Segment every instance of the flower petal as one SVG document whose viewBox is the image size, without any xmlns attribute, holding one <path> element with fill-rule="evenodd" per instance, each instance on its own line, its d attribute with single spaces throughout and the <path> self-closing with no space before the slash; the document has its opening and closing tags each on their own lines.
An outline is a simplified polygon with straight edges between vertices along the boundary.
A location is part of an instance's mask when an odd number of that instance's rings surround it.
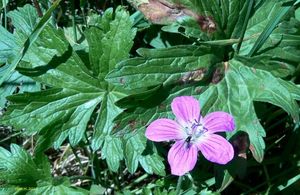
<svg viewBox="0 0 300 195">
<path fill-rule="evenodd" d="M 219 111 L 217 112 L 213 112 L 207 115 L 203 118 L 203 124 L 206 129 L 211 133 L 217 132 L 228 131 L 233 131 L 235 128 L 235 124 L 233 116 L 225 112 Z"/>
<path fill-rule="evenodd" d="M 232 160 L 234 156 L 234 150 L 232 145 L 224 138 L 220 136 L 215 134 L 205 133 L 199 140 L 196 144 L 198 148 L 202 153 L 205 158 L 210 161 L 213 162 L 220 164 L 225 164 Z"/>
<path fill-rule="evenodd" d="M 160 142 L 161 141 L 167 141 L 175 139 L 175 140 L 184 139 L 187 137 L 186 133 L 182 129 L 182 128 L 178 123 L 173 120 L 167 119 L 158 119 L 154 121 L 147 127 L 145 134 L 146 136 L 149 140 Z"/>
<path fill-rule="evenodd" d="M 194 168 L 197 161 L 197 157 L 198 151 L 197 147 L 193 144 L 189 144 L 184 140 L 180 140 L 182 141 L 177 141 L 171 148 L 168 153 L 168 161 L 171 167 L 171 173 L 174 175 L 181 176 L 190 171 Z"/>
<path fill-rule="evenodd" d="M 200 119 L 200 106 L 198 100 L 197 100 L 191 96 L 182 96 L 174 98 L 171 104 L 172 110 L 176 117 L 176 118 L 181 125 L 185 126 L 188 124 L 186 123 L 191 123 L 195 121 Z"/>
</svg>

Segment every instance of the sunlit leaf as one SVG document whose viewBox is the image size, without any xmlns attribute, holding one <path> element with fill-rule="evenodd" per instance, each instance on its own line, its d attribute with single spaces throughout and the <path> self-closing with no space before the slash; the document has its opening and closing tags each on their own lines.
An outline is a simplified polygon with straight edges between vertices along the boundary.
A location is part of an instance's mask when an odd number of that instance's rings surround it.
<svg viewBox="0 0 300 195">
<path fill-rule="evenodd" d="M 208 47 L 188 46 L 177 46 L 164 49 L 157 49 L 153 50 L 149 49 L 139 49 L 138 52 L 142 57 L 125 60 L 118 64 L 118 67 L 107 75 L 106 80 L 115 85 L 130 89 L 138 89 L 157 85 L 161 84 L 166 85 L 182 83 L 187 83 L 191 81 L 199 81 L 205 78 L 205 76 L 209 73 L 209 69 L 218 62 L 219 62 L 222 54 L 219 50 L 219 55 L 212 53 L 213 49 Z"/>
<path fill-rule="evenodd" d="M 86 66 L 84 61 L 70 45 L 65 38 L 64 33 L 61 29 L 57 30 L 49 26 L 45 27 L 38 38 L 35 43 L 27 52 L 18 68 L 20 73 L 53 88 L 41 92 L 20 94 L 9 98 L 11 105 L 6 113 L 1 119 L 2 124 L 12 125 L 19 129 L 26 128 L 25 134 L 40 134 L 36 150 L 41 152 L 53 145 L 58 148 L 67 137 L 72 145 L 76 145 L 84 138 L 86 129 L 91 117 L 99 104 L 100 107 L 95 125 L 95 132 L 93 136 L 92 146 L 94 150 L 99 149 L 103 142 L 106 149 L 110 149 L 113 146 L 109 136 L 114 126 L 114 118 L 124 110 L 116 106 L 115 102 L 129 94 L 124 89 L 115 87 L 109 84 L 104 80 L 104 76 L 115 67 L 118 62 L 129 57 L 129 52 L 131 48 L 135 34 L 128 12 L 120 7 L 114 11 L 109 9 L 94 25 L 87 29 L 85 35 L 88 41 L 91 66 Z M 112 140 L 119 140 L 116 144 L 119 148 L 111 151 L 106 150 L 108 154 L 114 153 L 114 155 L 104 155 L 110 167 L 115 172 L 119 166 L 119 161 L 123 159 L 123 151 L 119 150 L 121 141 L 119 138 L 111 137 Z M 94 39 L 101 40 L 102 44 L 98 44 Z M 86 67 L 92 67 L 92 72 Z M 110 158 L 114 156 L 120 156 L 117 158 Z M 97 26 L 101 26 L 98 30 Z"/>
</svg>

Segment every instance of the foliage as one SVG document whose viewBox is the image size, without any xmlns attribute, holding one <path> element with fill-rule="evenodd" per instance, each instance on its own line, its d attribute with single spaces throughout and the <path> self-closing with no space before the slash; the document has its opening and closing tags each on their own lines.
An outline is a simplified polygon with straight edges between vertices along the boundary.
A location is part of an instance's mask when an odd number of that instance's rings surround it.
<svg viewBox="0 0 300 195">
<path fill-rule="evenodd" d="M 77 188 L 70 187 L 70 183 L 67 178 L 51 178 L 50 165 L 47 158 L 43 155 L 33 158 L 25 151 L 17 145 L 12 144 L 10 150 L 12 151 L 10 152 L 1 147 L 0 150 L 1 174 L 0 178 L 1 186 L 2 190 L 0 192 L 10 194 L 17 194 L 21 192 L 26 192 L 26 194 L 49 194 L 66 193 L 87 194 L 87 191 Z"/>
<path fill-rule="evenodd" d="M 262 166 L 265 171 L 269 159 L 277 158 L 277 152 L 274 148 L 282 139 L 290 145 L 283 145 L 283 158 L 293 158 L 291 164 L 279 158 L 271 169 L 287 166 L 291 167 L 282 180 L 269 179 L 269 172 L 265 173 L 269 188 L 258 187 L 253 190 L 271 192 L 289 189 L 283 185 L 287 182 L 290 187 L 298 181 L 298 175 L 292 172 L 299 169 L 298 152 L 293 150 L 299 139 L 299 108 L 296 100 L 300 100 L 299 75 L 300 38 L 299 1 L 293 0 L 230 0 L 226 1 L 170 0 L 147 1 L 143 0 L 128 0 L 124 7 L 122 1 L 100 3 L 101 8 L 89 1 L 82 1 L 78 4 L 56 1 L 52 5 L 46 1 L 41 3 L 43 16 L 39 17 L 36 5 L 26 4 L 6 13 L 9 4 L 4 0 L 1 5 L 3 24 L 0 28 L 0 106 L 4 113 L 0 118 L 0 124 L 14 127 L 24 138 L 31 137 L 34 145 L 33 156 L 16 144 L 12 144 L 10 151 L 0 147 L 0 178 L 4 193 L 15 193 L 22 190 L 29 194 L 88 193 L 85 189 L 72 187 L 68 178 L 52 177 L 50 165 L 44 154 L 53 149 L 58 150 L 64 145 L 69 144 L 73 148 L 80 148 L 87 151 L 90 167 L 86 168 L 85 174 L 92 177 L 91 193 L 98 190 L 107 193 L 109 188 L 124 194 L 136 193 L 175 194 L 175 182 L 166 163 L 166 150 L 169 146 L 148 141 L 144 135 L 145 129 L 149 123 L 158 118 L 174 118 L 169 105 L 176 96 L 190 95 L 200 100 L 203 115 L 215 111 L 226 111 L 235 117 L 236 130 L 224 136 L 234 145 L 236 156 L 232 162 L 224 166 L 214 165 L 214 169 L 199 155 L 198 167 L 184 178 L 182 189 L 186 190 L 186 194 L 214 194 L 211 190 L 215 191 L 228 190 L 227 186 L 239 178 L 245 171 L 245 167 Z M 102 178 L 108 175 L 114 177 L 112 187 Z M 131 175 L 132 182 L 126 183 L 125 175 Z M 136 185 L 143 180 L 143 187 L 139 189 Z M 11 20 L 12 32 L 8 26 L 7 19 Z M 123 178 L 125 184 L 119 184 L 119 178 Z M 67 7 L 59 6 L 60 3 L 67 4 Z"/>
</svg>

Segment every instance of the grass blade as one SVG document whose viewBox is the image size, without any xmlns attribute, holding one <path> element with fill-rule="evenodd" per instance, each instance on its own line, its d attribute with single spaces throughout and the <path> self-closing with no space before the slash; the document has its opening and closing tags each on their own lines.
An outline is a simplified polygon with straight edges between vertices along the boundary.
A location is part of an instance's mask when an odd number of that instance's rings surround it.
<svg viewBox="0 0 300 195">
<path fill-rule="evenodd" d="M 241 36 L 239 40 L 239 42 L 237 46 L 237 53 L 238 55 L 243 39 L 247 28 L 248 22 L 249 21 L 252 8 L 253 8 L 254 0 L 248 0 L 247 3 L 248 3 L 248 7 L 244 23 L 242 27 L 242 32 Z"/>
<path fill-rule="evenodd" d="M 285 14 L 290 10 L 291 6 L 284 6 L 286 7 L 282 7 L 277 13 L 269 22 L 263 31 L 258 38 L 250 51 L 247 56 L 250 57 L 254 55 L 262 46 L 268 38 L 275 28 Z"/>
</svg>

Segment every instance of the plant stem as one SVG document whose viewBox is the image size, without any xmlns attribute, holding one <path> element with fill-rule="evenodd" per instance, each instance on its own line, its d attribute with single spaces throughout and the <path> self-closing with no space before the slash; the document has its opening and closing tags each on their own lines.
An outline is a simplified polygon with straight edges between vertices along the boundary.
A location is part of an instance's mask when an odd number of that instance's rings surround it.
<svg viewBox="0 0 300 195">
<path fill-rule="evenodd" d="M 183 179 L 184 176 L 179 176 L 177 183 L 176 191 L 176 195 L 180 195 L 181 187 L 181 186 Z"/>
<path fill-rule="evenodd" d="M 82 8 L 80 8 L 82 12 L 84 24 L 85 24 L 85 27 L 88 27 L 87 19 L 86 18 L 85 8 L 86 2 Z"/>
<path fill-rule="evenodd" d="M 91 170 L 92 176 L 96 182 L 96 184 L 99 184 L 100 182 L 100 173 L 99 175 L 100 171 L 99 162 L 96 151 L 94 153 L 93 150 L 91 147 L 91 144 L 88 138 L 87 132 L 85 132 L 85 136 L 88 146 L 90 150 L 90 154 Z"/>
<path fill-rule="evenodd" d="M 291 170 L 292 172 L 294 168 L 291 168 L 287 170 L 283 172 L 282 172 L 279 174 L 275 176 L 272 177 L 274 178 L 270 178 L 270 181 L 272 181 L 280 177 L 282 177 L 286 174 L 291 172 Z M 249 190 L 241 194 L 250 194 L 250 192 L 254 192 L 255 191 L 261 187 L 267 184 L 267 181 L 266 181 L 262 183 L 253 188 L 252 188 Z"/>
<path fill-rule="evenodd" d="M 149 176 L 146 172 L 145 174 L 144 174 L 133 181 L 133 183 L 135 183 L 136 184 L 141 182 Z"/>
<path fill-rule="evenodd" d="M 264 172 L 266 177 L 266 181 L 268 185 L 269 188 L 271 185 L 270 177 L 268 173 L 268 171 L 266 165 L 262 165 L 263 167 Z"/>
<path fill-rule="evenodd" d="M 43 14 L 40 6 L 37 0 L 33 0 L 33 3 L 37 11 L 38 15 L 40 18 L 43 17 Z"/>
<path fill-rule="evenodd" d="M 51 22 L 54 27 L 56 26 L 56 21 L 54 12 L 52 12 Z M 52 6 L 51 1 L 48 1 L 47 5 L 48 3 L 48 9 Z"/>
<path fill-rule="evenodd" d="M 143 179 L 145 179 L 150 175 L 146 173 L 136 179 L 125 187 L 124 189 L 130 189 L 133 185 L 138 184 L 143 181 L 145 180 Z"/>
<path fill-rule="evenodd" d="M 4 25 L 5 29 L 7 29 L 8 31 L 7 26 L 7 6 L 5 2 L 5 0 L 2 0 L 2 2 L 4 10 Z"/>
<path fill-rule="evenodd" d="M 0 143 L 4 142 L 8 140 L 21 134 L 22 134 L 22 132 L 19 132 L 15 133 L 1 140 L 0 139 Z"/>
<path fill-rule="evenodd" d="M 72 25 L 73 29 L 74 39 L 75 43 L 77 43 L 77 31 L 76 27 L 75 14 L 75 0 L 73 0 L 71 1 L 72 11 Z"/>
<path fill-rule="evenodd" d="M 71 149 L 77 161 L 78 162 L 80 167 L 82 171 L 82 173 L 85 173 L 85 171 L 80 159 L 77 154 L 75 148 L 70 144 Z"/>
<path fill-rule="evenodd" d="M 84 180 L 89 180 L 93 181 L 94 179 L 94 178 L 87 176 L 77 175 L 79 176 L 72 176 L 71 175 L 70 180 L 79 180 L 77 179 Z"/>
</svg>

